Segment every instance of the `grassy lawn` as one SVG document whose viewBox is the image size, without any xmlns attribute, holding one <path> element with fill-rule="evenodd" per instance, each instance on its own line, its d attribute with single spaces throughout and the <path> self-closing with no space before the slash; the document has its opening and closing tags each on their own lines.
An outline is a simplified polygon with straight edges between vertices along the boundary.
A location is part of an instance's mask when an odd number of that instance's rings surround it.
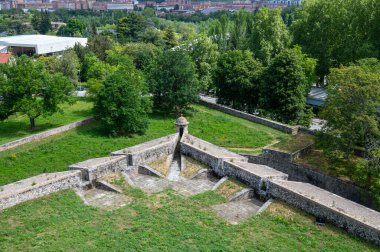
<svg viewBox="0 0 380 252">
<path fill-rule="evenodd" d="M 21 146 L 17 148 L 0 153 L 0 186 L 9 183 L 45 172 L 50 172 L 67 170 L 67 166 L 74 163 L 97 157 L 106 156 L 112 151 L 135 145 L 150 140 L 175 132 L 174 117 L 159 115 L 152 115 L 150 121 L 150 126 L 148 131 L 143 135 L 138 135 L 131 137 L 110 137 L 104 134 L 100 125 L 96 123 L 71 130 L 62 134 L 45 139 L 41 141 Z M 284 140 L 288 139 L 290 136 L 282 132 L 213 110 L 200 106 L 196 106 L 192 114 L 186 115 L 190 123 L 189 128 L 190 133 L 212 143 L 229 148 L 234 148 L 238 147 L 255 151 L 275 141 Z"/>
<path fill-rule="evenodd" d="M 29 120 L 26 116 L 20 115 L 11 116 L 11 117 L 4 121 L 0 121 L 0 144 L 4 143 L 24 137 L 33 134 L 49 129 L 61 126 L 66 124 L 84 119 L 92 116 L 92 103 L 88 102 L 84 99 L 77 98 L 77 102 L 74 104 L 63 104 L 62 107 L 64 114 L 58 113 L 51 115 L 53 116 L 41 117 L 36 118 L 36 126 L 35 130 L 31 131 L 29 124 Z"/>
<path fill-rule="evenodd" d="M 314 137 L 310 135 L 300 133 L 294 136 L 285 141 L 282 141 L 271 146 L 270 147 L 270 148 L 285 151 L 289 153 L 293 153 L 294 152 L 310 145 L 314 142 Z"/>
<path fill-rule="evenodd" d="M 335 251 L 378 251 L 378 248 L 362 240 L 353 237 L 341 230 L 329 225 L 323 226 L 316 226 L 312 217 L 282 203 L 276 201 L 263 213 L 259 216 L 251 218 L 239 225 L 230 225 L 216 215 L 208 208 L 212 205 L 224 202 L 225 198 L 213 192 L 209 192 L 189 198 L 181 196 L 170 190 L 151 195 L 136 192 L 136 188 L 125 193 L 134 199 L 130 205 L 111 211 L 106 211 L 90 206 L 84 205 L 78 196 L 70 190 L 57 193 L 7 209 L 1 213 L 0 224 L 0 247 L 2 251 Z"/>
</svg>

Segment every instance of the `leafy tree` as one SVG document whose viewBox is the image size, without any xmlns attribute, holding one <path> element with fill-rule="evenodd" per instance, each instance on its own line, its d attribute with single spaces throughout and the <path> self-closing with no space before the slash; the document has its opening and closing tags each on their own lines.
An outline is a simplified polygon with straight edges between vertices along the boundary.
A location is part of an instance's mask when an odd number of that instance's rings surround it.
<svg viewBox="0 0 380 252">
<path fill-rule="evenodd" d="M 22 113 L 29 117 L 31 130 L 35 128 L 35 119 L 42 115 L 50 115 L 56 112 L 60 111 L 59 104 L 68 100 L 69 95 L 73 88 L 73 86 L 68 79 L 61 74 L 50 74 L 44 67 L 42 63 L 36 62 L 24 55 L 18 58 L 11 64 L 6 64 L 0 65 L 0 119 L 3 120 L 16 113 Z"/>
<path fill-rule="evenodd" d="M 79 78 L 78 79 L 78 74 L 80 70 L 80 62 L 78 57 L 74 51 L 72 50 L 66 50 L 60 58 L 58 58 L 56 68 L 55 67 L 56 72 L 60 72 L 61 73 L 72 81 L 73 83 L 77 83 Z"/>
<path fill-rule="evenodd" d="M 79 37 L 83 36 L 86 29 L 86 27 L 84 23 L 78 19 L 73 18 L 71 19 L 70 19 L 66 25 L 61 26 L 57 32 L 57 36 L 64 36 L 75 37 Z"/>
<path fill-rule="evenodd" d="M 230 20 L 226 14 L 223 14 L 220 18 L 220 20 L 213 20 L 209 22 L 208 27 L 208 34 L 213 41 L 217 44 L 220 51 L 224 52 L 230 49 L 230 43 L 229 39 L 230 35 L 229 35 L 231 24 Z"/>
<path fill-rule="evenodd" d="M 178 45 L 179 44 L 178 41 L 177 36 L 175 32 L 173 27 L 169 25 L 165 31 L 164 36 L 163 40 L 164 39 L 166 47 L 167 48 L 169 49 L 174 47 Z"/>
<path fill-rule="evenodd" d="M 128 14 L 128 16 L 123 18 L 118 21 L 117 26 L 117 33 L 119 38 L 129 39 L 133 40 L 137 40 L 138 34 L 144 31 L 147 25 L 146 20 L 143 16 L 135 12 L 132 12 Z"/>
<path fill-rule="evenodd" d="M 99 92 L 97 94 L 94 108 L 95 112 L 109 133 L 113 135 L 138 133 L 141 134 L 147 130 L 148 126 L 148 115 L 151 111 L 152 104 L 148 92 L 143 76 L 140 72 L 132 68 L 127 69 L 121 69 L 111 74 L 104 80 L 103 85 Z"/>
<path fill-rule="evenodd" d="M 165 43 L 163 36 L 163 32 L 155 28 L 150 28 L 152 27 L 148 28 L 143 32 L 139 34 L 139 40 L 145 43 L 150 43 L 155 45 L 159 47 L 162 47 Z"/>
<path fill-rule="evenodd" d="M 310 89 L 310 85 L 305 74 L 310 70 L 305 69 L 304 56 L 303 58 L 298 49 L 286 49 L 275 57 L 272 62 L 266 70 L 264 74 L 262 85 L 262 98 L 260 107 L 270 114 L 274 119 L 288 124 L 299 124 L 309 126 L 312 113 L 306 106 L 306 101 L 307 95 Z"/>
<path fill-rule="evenodd" d="M 146 69 L 153 61 L 156 57 L 162 53 L 161 49 L 160 49 L 154 45 L 149 43 L 127 43 L 123 48 L 123 53 L 126 53 L 132 59 L 134 64 L 137 69 L 142 70 Z"/>
<path fill-rule="evenodd" d="M 219 54 L 217 49 L 217 45 L 212 42 L 212 40 L 204 35 L 202 35 L 191 42 L 187 45 L 189 54 L 192 58 L 197 70 L 200 86 L 203 91 L 208 91 L 213 88 L 213 82 L 212 77 L 215 70 Z"/>
<path fill-rule="evenodd" d="M 87 42 L 88 49 L 96 55 L 100 60 L 104 61 L 106 57 L 107 56 L 106 51 L 112 49 L 114 41 L 109 37 L 108 36 L 96 35 L 88 39 L 88 44 Z"/>
<path fill-rule="evenodd" d="M 272 58 L 285 49 L 289 47 L 291 41 L 289 32 L 281 17 L 281 9 L 276 9 L 270 10 L 266 8 L 261 8 L 256 14 L 253 19 L 253 25 L 250 32 L 250 50 L 254 53 L 255 57 L 259 59 L 265 66 L 271 63 Z"/>
<path fill-rule="evenodd" d="M 184 50 L 167 50 L 164 54 L 160 55 L 150 67 L 147 78 L 151 92 L 153 96 L 154 108 L 160 110 L 167 112 L 173 112 L 177 113 L 184 112 L 192 103 L 196 102 L 198 98 L 199 84 L 197 78 L 195 66 L 190 57 Z"/>
<path fill-rule="evenodd" d="M 214 80 L 216 87 L 216 95 L 218 98 L 218 103 L 233 107 L 233 108 L 245 111 L 253 112 L 257 107 L 259 99 L 260 78 L 262 74 L 263 70 L 262 64 L 258 61 L 254 59 L 252 53 L 248 51 L 232 50 L 221 55 L 218 61 Z"/>
<path fill-rule="evenodd" d="M 294 42 L 302 46 L 303 50 L 312 57 L 318 59 L 317 74 L 320 78 L 320 83 L 323 83 L 324 77 L 329 74 L 329 69 L 335 67 L 355 61 L 361 58 L 379 56 L 379 51 L 377 47 L 379 41 L 374 34 L 380 22 L 376 20 L 376 9 L 379 5 L 377 0 L 364 0 L 360 1 L 352 0 L 338 0 L 334 1 L 326 0 L 320 0 L 316 1 L 308 1 L 296 12 L 294 21 L 291 28 L 294 38 Z"/>
<path fill-rule="evenodd" d="M 356 66 L 343 67 L 332 69 L 329 77 L 328 96 L 322 111 L 321 116 L 328 121 L 323 129 L 323 133 L 321 137 L 321 143 L 327 150 L 340 152 L 347 158 L 351 155 L 357 146 L 364 147 L 376 139 L 380 139 L 380 115 L 379 111 L 380 103 L 380 73 L 375 71 L 380 70 L 380 63 L 373 69 L 370 68 L 376 65 L 369 65 L 362 61 Z M 368 148 L 367 155 L 370 152 Z"/>
<path fill-rule="evenodd" d="M 250 13 L 247 12 L 243 10 L 236 12 L 235 16 L 230 34 L 230 38 L 232 47 L 234 49 L 243 50 L 247 49 L 247 42 L 248 44 L 247 38 L 247 34 L 248 24 L 250 17 Z"/>
<path fill-rule="evenodd" d="M 51 30 L 51 25 L 50 16 L 48 12 L 46 11 L 42 11 L 40 12 L 36 12 L 33 16 L 31 21 L 33 28 L 42 34 L 46 34 L 47 32 Z"/>
</svg>

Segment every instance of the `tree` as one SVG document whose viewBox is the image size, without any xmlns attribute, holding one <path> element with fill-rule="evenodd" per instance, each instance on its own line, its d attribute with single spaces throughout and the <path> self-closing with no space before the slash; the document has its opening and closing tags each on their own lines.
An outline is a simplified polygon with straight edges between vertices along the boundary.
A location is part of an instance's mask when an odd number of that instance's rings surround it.
<svg viewBox="0 0 380 252">
<path fill-rule="evenodd" d="M 76 84 L 77 83 L 79 78 L 78 74 L 80 70 L 80 64 L 79 59 L 75 51 L 71 50 L 66 50 L 60 58 L 58 58 L 56 68 L 55 67 L 56 72 L 60 72 L 61 73 L 68 78 L 74 83 Z"/>
<path fill-rule="evenodd" d="M 199 80 L 200 86 L 203 91 L 208 91 L 213 88 L 213 82 L 212 77 L 215 70 L 219 54 L 218 51 L 217 45 L 212 42 L 212 40 L 204 35 L 202 35 L 191 42 L 187 44 L 187 50 L 192 59 L 195 64 Z"/>
<path fill-rule="evenodd" d="M 214 77 L 214 82 L 216 86 L 216 95 L 218 98 L 218 103 L 229 106 L 240 110 L 252 112 L 258 107 L 260 80 L 263 70 L 262 64 L 258 61 L 254 59 L 252 53 L 248 51 L 232 50 L 234 51 L 229 51 L 221 55 L 218 61 Z"/>
<path fill-rule="evenodd" d="M 263 77 L 262 88 L 261 108 L 270 114 L 270 116 L 276 120 L 289 124 L 299 124 L 308 126 L 310 123 L 312 113 L 306 106 L 306 101 L 307 95 L 310 90 L 310 85 L 305 74 L 310 70 L 305 69 L 304 59 L 298 49 L 286 49 L 275 57 L 272 62 L 266 70 Z"/>
<path fill-rule="evenodd" d="M 197 101 L 198 97 L 199 85 L 196 73 L 195 66 L 190 57 L 184 50 L 169 50 L 164 54 L 160 55 L 150 67 L 147 78 L 151 92 L 153 96 L 154 108 L 160 110 L 167 112 L 173 112 L 177 113 L 184 112 L 193 103 Z"/>
<path fill-rule="evenodd" d="M 6 64 L 0 65 L 0 120 L 3 120 L 16 113 L 22 113 L 29 117 L 31 130 L 35 128 L 35 119 L 42 115 L 50 115 L 61 110 L 59 104 L 68 100 L 69 95 L 73 88 L 73 86 L 68 79 L 61 74 L 50 74 L 44 67 L 42 63 L 36 62 L 24 55 L 14 60 L 16 61 L 11 64 Z"/>
<path fill-rule="evenodd" d="M 83 36 L 84 32 L 85 32 L 86 28 L 85 24 L 81 21 L 77 19 L 73 18 L 71 19 L 70 19 L 66 25 L 62 25 L 57 32 L 57 36 L 64 36 L 75 37 L 79 37 Z"/>
<path fill-rule="evenodd" d="M 137 69 L 142 70 L 146 69 L 154 60 L 156 57 L 162 53 L 162 50 L 155 46 L 155 45 L 148 43 L 127 43 L 123 48 L 123 52 L 127 54 L 133 61 L 134 64 Z"/>
<path fill-rule="evenodd" d="M 145 31 L 139 34 L 139 40 L 145 43 L 150 43 L 155 45 L 159 47 L 161 47 L 163 46 L 165 42 L 163 38 L 163 32 L 155 28 L 147 28 Z"/>
<path fill-rule="evenodd" d="M 33 28 L 37 31 L 42 34 L 46 34 L 47 32 L 51 30 L 51 25 L 50 16 L 48 12 L 46 11 L 41 11 L 40 13 L 36 12 L 33 16 L 31 21 Z"/>
<path fill-rule="evenodd" d="M 141 134 L 147 130 L 149 121 L 148 119 L 148 115 L 151 111 L 152 104 L 149 96 L 147 87 L 144 81 L 143 75 L 138 71 L 132 68 L 125 71 L 127 69 L 120 69 L 107 77 L 103 83 L 103 86 L 97 94 L 94 108 L 95 112 L 109 133 L 113 135 L 138 133 Z"/>
<path fill-rule="evenodd" d="M 248 41 L 247 40 L 247 28 L 250 16 L 250 13 L 247 12 L 243 10 L 239 10 L 235 15 L 235 18 L 233 22 L 233 25 L 231 30 L 230 35 L 231 44 L 233 49 L 244 50 L 246 50 Z"/>
<path fill-rule="evenodd" d="M 292 24 L 291 29 L 294 39 L 294 43 L 301 45 L 304 51 L 314 58 L 318 60 L 316 72 L 320 79 L 320 83 L 323 84 L 325 78 L 329 73 L 330 68 L 348 64 L 362 58 L 369 57 L 375 57 L 379 55 L 378 44 L 377 30 L 379 26 L 380 22 L 376 22 L 376 15 L 379 5 L 377 0 L 364 0 L 360 1 L 352 0 L 337 0 L 333 1 L 327 0 L 320 0 L 318 1 L 306 1 L 299 10 L 295 14 L 295 19 Z"/>
<path fill-rule="evenodd" d="M 323 129 L 323 133 L 321 136 L 320 141 L 326 150 L 340 152 L 347 158 L 351 155 L 356 147 L 364 147 L 375 140 L 380 138 L 380 115 L 379 111 L 380 103 L 380 73 L 375 71 L 380 71 L 380 63 L 377 63 L 377 67 L 373 69 L 362 61 L 356 66 L 343 67 L 332 69 L 329 77 L 328 96 L 320 116 L 327 120 L 327 122 Z M 365 151 L 370 154 L 370 147 Z"/>
<path fill-rule="evenodd" d="M 270 10 L 266 8 L 260 8 L 257 12 L 253 19 L 253 24 L 250 33 L 250 50 L 254 53 L 255 57 L 259 59 L 264 65 L 269 65 L 273 57 L 274 57 L 285 49 L 289 47 L 291 41 L 289 32 L 281 17 L 281 9 L 276 9 Z"/>
<path fill-rule="evenodd" d="M 165 44 L 167 49 L 169 49 L 173 48 L 178 45 L 178 41 L 177 36 L 175 32 L 173 27 L 172 26 L 168 26 L 165 30 L 164 37 Z"/>
<path fill-rule="evenodd" d="M 144 31 L 147 25 L 145 18 L 141 15 L 135 12 L 130 12 L 127 17 L 122 18 L 118 21 L 116 30 L 117 30 L 118 37 L 124 39 L 136 40 L 138 36 L 138 34 Z"/>
<path fill-rule="evenodd" d="M 100 60 L 104 61 L 106 57 L 107 56 L 106 51 L 112 49 L 114 42 L 110 37 L 106 36 L 98 35 L 96 35 L 88 39 L 88 41 L 87 45 L 89 50 L 95 54 Z"/>
</svg>

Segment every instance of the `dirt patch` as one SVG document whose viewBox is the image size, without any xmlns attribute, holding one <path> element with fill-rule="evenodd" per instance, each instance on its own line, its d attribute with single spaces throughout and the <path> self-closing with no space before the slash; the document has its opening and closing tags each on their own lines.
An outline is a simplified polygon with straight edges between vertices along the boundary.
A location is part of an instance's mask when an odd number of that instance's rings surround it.
<svg viewBox="0 0 380 252">
<path fill-rule="evenodd" d="M 170 170 L 171 156 L 167 156 L 160 159 L 154 161 L 148 164 L 147 165 L 160 173 L 165 176 L 166 176 L 169 174 Z"/>
<path fill-rule="evenodd" d="M 220 185 L 216 192 L 227 198 L 231 197 L 234 194 L 239 191 L 240 191 L 245 188 L 245 185 L 238 181 L 233 179 L 228 179 L 221 185 Z"/>
<path fill-rule="evenodd" d="M 186 178 L 190 178 L 194 175 L 199 171 L 203 169 L 207 169 L 209 167 L 192 158 L 188 157 L 184 157 L 185 161 L 185 166 L 186 168 L 182 171 L 181 171 L 180 175 Z"/>
</svg>

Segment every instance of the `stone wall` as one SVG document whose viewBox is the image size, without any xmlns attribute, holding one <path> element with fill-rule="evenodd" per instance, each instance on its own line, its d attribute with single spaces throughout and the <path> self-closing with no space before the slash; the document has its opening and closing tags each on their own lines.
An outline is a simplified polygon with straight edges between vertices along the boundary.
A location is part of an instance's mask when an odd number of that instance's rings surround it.
<svg viewBox="0 0 380 252">
<path fill-rule="evenodd" d="M 357 186 L 351 182 L 342 180 L 338 178 L 324 174 L 320 172 L 316 171 L 302 165 L 282 160 L 275 159 L 274 157 L 265 156 L 258 156 L 246 155 L 251 163 L 266 165 L 276 169 L 289 175 L 289 180 L 304 182 L 309 183 L 316 186 L 338 195 L 353 201 L 371 208 L 374 208 L 375 206 L 369 192 L 364 189 Z"/>
<path fill-rule="evenodd" d="M 287 125 L 268 119 L 260 117 L 247 113 L 230 108 L 222 105 L 209 102 L 201 99 L 199 102 L 200 104 L 213 109 L 241 118 L 260 124 L 273 128 L 280 131 L 294 135 L 298 133 L 299 126 L 291 126 Z"/>
<path fill-rule="evenodd" d="M 69 166 L 69 170 L 80 170 L 84 181 L 88 181 L 92 183 L 96 180 L 102 177 L 112 173 L 119 172 L 127 168 L 127 160 L 125 156 L 116 156 L 112 157 L 108 157 L 98 158 L 88 160 L 78 163 Z"/>
<path fill-rule="evenodd" d="M 326 200 L 319 200 L 309 195 L 309 197 L 305 194 L 291 190 L 289 187 L 285 187 L 276 181 L 269 181 L 268 186 L 268 193 L 273 197 L 279 199 L 313 215 L 325 219 L 329 222 L 341 228 L 342 228 L 355 235 L 363 238 L 375 243 L 375 244 L 380 245 L 380 228 L 379 224 L 380 217 L 379 213 L 372 210 L 348 201 L 337 196 L 323 194 L 320 196 Z M 350 208 L 355 209 L 358 215 L 353 215 L 352 212 L 345 210 L 352 210 Z M 319 189 L 317 188 L 311 188 L 314 191 Z M 343 208 L 339 206 L 343 204 Z"/>
<path fill-rule="evenodd" d="M 14 148 L 18 146 L 43 139 L 72 129 L 78 127 L 92 123 L 95 119 L 94 118 L 91 118 L 65 125 L 60 127 L 49 130 L 23 138 L 13 141 L 0 145 L 0 152 Z"/>
<path fill-rule="evenodd" d="M 0 210 L 8 208 L 20 203 L 40 197 L 55 192 L 66 189 L 80 186 L 81 182 L 81 175 L 79 171 L 70 171 L 68 172 L 62 172 L 47 174 L 43 174 L 13 183 L 7 185 L 0 188 Z"/>
<path fill-rule="evenodd" d="M 270 159 L 281 161 L 292 162 L 298 158 L 310 152 L 311 151 L 314 144 L 310 144 L 310 145 L 304 147 L 292 153 L 290 153 L 283 151 L 274 149 L 270 147 L 268 148 L 263 148 L 262 152 L 262 156 L 265 158 Z"/>
<path fill-rule="evenodd" d="M 141 144 L 132 147 L 110 153 L 114 156 L 126 156 L 128 160 L 128 165 L 140 165 L 148 163 L 166 156 L 171 155 L 175 152 L 176 147 L 179 140 L 179 135 L 176 133 Z"/>
</svg>

